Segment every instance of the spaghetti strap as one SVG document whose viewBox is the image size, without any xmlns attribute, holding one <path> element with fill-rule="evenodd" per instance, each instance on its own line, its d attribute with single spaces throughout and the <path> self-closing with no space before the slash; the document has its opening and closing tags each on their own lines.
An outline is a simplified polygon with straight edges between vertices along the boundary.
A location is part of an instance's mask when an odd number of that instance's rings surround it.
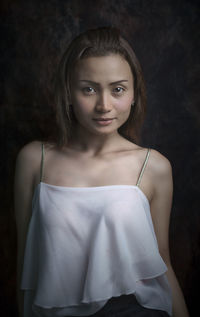
<svg viewBox="0 0 200 317">
<path fill-rule="evenodd" d="M 40 175 L 40 181 L 41 183 L 43 178 L 44 164 L 44 145 L 45 144 L 41 143 L 42 151 L 41 160 Z"/>
<path fill-rule="evenodd" d="M 136 186 L 138 186 L 139 187 L 143 174 L 149 158 L 150 153 L 150 149 L 149 147 L 146 155 L 145 160 L 141 169 L 138 179 Z"/>
</svg>

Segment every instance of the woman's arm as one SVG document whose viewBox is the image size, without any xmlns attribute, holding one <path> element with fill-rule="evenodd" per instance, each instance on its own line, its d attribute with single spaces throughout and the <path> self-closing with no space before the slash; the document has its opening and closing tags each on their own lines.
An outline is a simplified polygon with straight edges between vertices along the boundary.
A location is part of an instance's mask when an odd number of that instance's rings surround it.
<svg viewBox="0 0 200 317">
<path fill-rule="evenodd" d="M 28 227 L 31 215 L 31 208 L 34 186 L 34 178 L 35 172 L 38 168 L 38 159 L 40 158 L 35 155 L 38 153 L 39 146 L 39 142 L 32 142 L 21 149 L 17 157 L 16 162 L 15 172 L 14 189 L 14 200 L 15 214 L 17 230 L 17 250 L 18 248 L 17 257 L 17 288 L 18 304 L 20 317 L 24 316 L 23 315 L 23 291 L 20 290 L 21 277 L 22 273 L 24 252 Z"/>
<path fill-rule="evenodd" d="M 172 291 L 173 303 L 173 317 L 188 317 L 189 315 L 185 302 L 184 297 L 174 272 L 172 267 L 170 258 L 168 237 L 169 225 L 171 209 L 173 193 L 173 187 L 172 170 L 171 165 L 167 158 L 166 158 L 154 149 L 151 153 L 152 157 L 151 162 L 152 167 L 154 176 L 153 178 L 154 188 L 154 193 L 151 202 L 151 210 L 152 218 L 157 239 L 160 253 L 162 257 L 168 268 L 167 275 Z"/>
</svg>

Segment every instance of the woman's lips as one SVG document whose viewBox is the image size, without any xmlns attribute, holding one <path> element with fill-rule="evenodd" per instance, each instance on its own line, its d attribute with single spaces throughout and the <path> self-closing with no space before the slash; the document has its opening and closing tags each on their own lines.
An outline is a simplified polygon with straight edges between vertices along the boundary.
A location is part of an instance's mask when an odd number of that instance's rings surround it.
<svg viewBox="0 0 200 317">
<path fill-rule="evenodd" d="M 106 119 L 94 119 L 95 122 L 101 125 L 105 125 L 103 126 L 111 124 L 114 119 L 115 118 L 110 118 Z"/>
</svg>

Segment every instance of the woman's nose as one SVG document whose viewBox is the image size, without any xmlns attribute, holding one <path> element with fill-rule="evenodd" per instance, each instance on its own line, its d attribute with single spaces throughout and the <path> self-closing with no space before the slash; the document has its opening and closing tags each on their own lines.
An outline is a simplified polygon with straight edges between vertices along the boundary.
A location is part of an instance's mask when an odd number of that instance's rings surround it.
<svg viewBox="0 0 200 317">
<path fill-rule="evenodd" d="M 106 112 L 107 112 L 111 111 L 112 107 L 110 97 L 107 93 L 102 93 L 98 96 L 100 97 L 97 99 L 96 107 L 97 111 Z"/>
</svg>

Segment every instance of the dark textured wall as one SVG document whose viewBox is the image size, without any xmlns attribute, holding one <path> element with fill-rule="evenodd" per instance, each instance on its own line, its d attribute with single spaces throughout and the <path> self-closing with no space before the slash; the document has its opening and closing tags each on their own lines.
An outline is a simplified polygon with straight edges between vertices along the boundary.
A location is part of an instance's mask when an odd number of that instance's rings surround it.
<svg viewBox="0 0 200 317">
<path fill-rule="evenodd" d="M 69 40 L 81 31 L 91 27 L 112 25 L 119 27 L 127 39 L 131 42 L 142 65 L 147 84 L 148 100 L 148 112 L 143 131 L 143 145 L 147 145 L 156 149 L 168 157 L 172 164 L 174 180 L 174 196 L 170 229 L 170 243 L 172 263 L 185 295 L 191 316 L 197 316 L 194 312 L 198 305 L 200 274 L 200 217 L 199 208 L 200 182 L 199 168 L 200 140 L 200 120 L 197 81 L 199 65 L 199 39 L 200 29 L 198 1 L 142 0 L 102 0 L 96 1 L 38 0 L 5 0 L 0 3 L 1 11 L 0 80 L 1 90 L 0 94 L 1 150 L 1 168 L 0 189 L 1 199 L 0 230 L 1 251 L 0 258 L 1 305 L 0 309 L 2 316 L 17 316 L 15 291 L 16 285 L 16 234 L 13 210 L 13 180 L 15 159 L 18 151 L 25 143 L 49 135 L 54 127 L 54 106 L 52 99 L 53 78 L 58 61 Z"/>
</svg>

